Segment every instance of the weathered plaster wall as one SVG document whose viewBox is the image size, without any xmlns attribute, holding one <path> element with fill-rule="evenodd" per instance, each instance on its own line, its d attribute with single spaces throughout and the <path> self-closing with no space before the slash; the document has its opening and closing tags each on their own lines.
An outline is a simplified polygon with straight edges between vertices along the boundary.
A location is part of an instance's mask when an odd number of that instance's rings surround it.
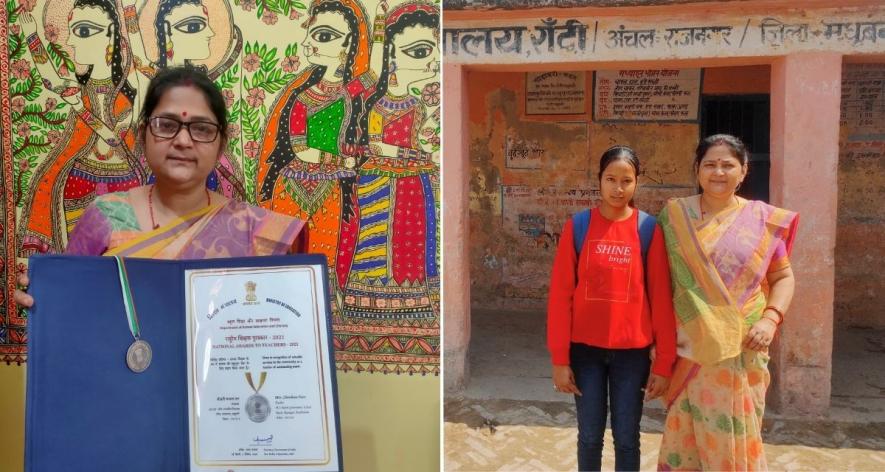
<svg viewBox="0 0 885 472">
<path fill-rule="evenodd" d="M 875 64 L 845 64 L 843 70 L 842 118 L 840 132 L 838 227 L 835 254 L 836 283 L 835 288 L 835 324 L 868 327 L 885 327 L 885 279 L 881 272 L 881 261 L 885 260 L 885 204 L 885 127 L 885 61 Z"/>
<path fill-rule="evenodd" d="M 544 309 L 549 283 L 549 274 L 562 226 L 574 211 L 598 203 L 598 160 L 605 149 L 617 143 L 630 145 L 636 150 L 643 164 L 644 172 L 636 199 L 638 207 L 656 215 L 669 197 L 693 194 L 695 181 L 691 166 L 693 151 L 699 136 L 699 123 L 594 123 L 589 110 L 593 108 L 588 95 L 587 113 L 579 115 L 525 115 L 525 73 L 472 72 L 469 76 L 470 134 L 471 181 L 470 186 L 470 236 L 471 302 L 474 308 Z M 710 68 L 704 71 L 702 90 L 704 94 L 748 94 L 767 93 L 770 86 L 770 69 L 766 66 Z M 514 140 L 540 159 L 537 169 L 510 168 L 505 162 L 505 151 L 513 146 Z M 592 91 L 592 71 L 586 71 L 587 95 Z"/>
<path fill-rule="evenodd" d="M 549 272 L 562 224 L 578 204 L 596 205 L 596 176 L 599 155 L 613 143 L 626 143 L 637 149 L 646 171 L 637 200 L 642 209 L 656 213 L 671 195 L 690 192 L 694 181 L 690 169 L 691 154 L 699 135 L 698 124 L 593 124 L 590 114 L 555 116 L 547 115 L 525 116 L 524 73 L 471 72 L 469 78 L 470 122 L 471 149 L 470 222 L 471 303 L 474 307 L 540 309 L 546 302 Z M 855 120 L 842 119 L 840 147 L 838 234 L 836 252 L 836 325 L 885 327 L 885 279 L 878 274 L 875 261 L 885 260 L 885 245 L 879 237 L 885 227 L 885 177 L 881 164 L 885 151 L 885 123 L 880 119 L 862 126 Z M 766 66 L 708 68 L 704 70 L 703 95 L 762 94 L 770 92 L 770 68 Z M 504 154 L 508 137 L 517 137 L 544 153 L 540 169 L 515 169 L 506 167 Z M 543 231 L 519 231 L 519 203 L 512 202 L 513 190 L 533 190 L 536 204 L 547 205 L 547 209 L 527 208 L 543 216 Z M 882 82 L 885 78 L 885 65 L 881 64 L 846 64 L 846 78 L 850 69 L 871 71 L 866 75 L 880 84 L 878 94 L 868 100 L 867 109 L 883 109 Z M 592 90 L 592 72 L 587 72 L 587 91 Z M 852 116 L 860 111 L 850 108 L 842 112 Z M 550 188 L 561 190 L 565 195 L 551 195 Z M 547 192 L 547 197 L 537 197 L 538 188 Z M 542 222 L 531 221 L 536 228 Z"/>
</svg>

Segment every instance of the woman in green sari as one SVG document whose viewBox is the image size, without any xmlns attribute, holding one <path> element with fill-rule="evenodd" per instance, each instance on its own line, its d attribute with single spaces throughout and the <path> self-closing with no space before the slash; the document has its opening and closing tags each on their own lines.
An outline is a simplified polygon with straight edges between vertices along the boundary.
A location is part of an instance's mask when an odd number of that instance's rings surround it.
<svg viewBox="0 0 885 472">
<path fill-rule="evenodd" d="M 670 201 L 659 217 L 665 238 L 672 276 L 674 306 L 677 318 L 677 363 L 666 399 L 668 413 L 659 458 L 659 470 L 767 470 L 761 437 L 762 419 L 769 380 L 767 352 L 793 296 L 795 280 L 788 260 L 798 221 L 798 214 L 762 202 L 743 199 L 735 193 L 747 174 L 749 153 L 741 140 L 729 135 L 715 135 L 702 140 L 696 151 L 695 167 L 702 194 Z"/>
</svg>

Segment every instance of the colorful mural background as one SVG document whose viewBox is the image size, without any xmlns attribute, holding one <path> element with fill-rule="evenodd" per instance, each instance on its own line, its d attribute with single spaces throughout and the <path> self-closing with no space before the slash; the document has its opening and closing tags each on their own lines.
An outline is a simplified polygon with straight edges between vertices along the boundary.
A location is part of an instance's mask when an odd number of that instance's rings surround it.
<svg viewBox="0 0 885 472">
<path fill-rule="evenodd" d="M 0 19 L 0 80 L 2 187 L 0 234 L 6 251 L 0 257 L 0 275 L 6 286 L 0 293 L 0 362 L 26 363 L 26 315 L 15 310 L 9 295 L 30 254 L 63 251 L 68 233 L 93 197 L 151 182 L 135 136 L 142 90 L 158 68 L 188 63 L 205 69 L 222 90 L 230 113 L 229 148 L 206 185 L 226 195 L 308 220 L 311 250 L 329 257 L 337 366 L 342 371 L 424 374 L 439 374 L 439 177 L 440 109 L 438 4 L 410 1 L 286 0 L 6 0 Z"/>
</svg>

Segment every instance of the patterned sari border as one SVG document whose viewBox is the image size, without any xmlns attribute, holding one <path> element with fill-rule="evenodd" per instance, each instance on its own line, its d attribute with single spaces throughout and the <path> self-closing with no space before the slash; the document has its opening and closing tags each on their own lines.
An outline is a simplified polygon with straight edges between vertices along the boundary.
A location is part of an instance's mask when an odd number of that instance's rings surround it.
<svg viewBox="0 0 885 472">
<path fill-rule="evenodd" d="M 680 359 L 681 362 L 689 362 L 691 363 L 688 371 L 683 373 L 675 372 L 671 381 L 671 386 L 665 394 L 664 399 L 666 405 L 666 409 L 669 410 L 691 381 L 697 374 L 700 371 L 701 365 L 687 359 Z"/>
<path fill-rule="evenodd" d="M 122 255 L 136 253 L 149 247 L 171 236 L 181 229 L 185 229 L 189 227 L 197 220 L 210 211 L 216 208 L 219 205 L 212 205 L 182 217 L 162 227 L 156 229 L 138 239 L 136 239 L 129 243 L 118 247 L 108 253 L 120 254 Z"/>
<path fill-rule="evenodd" d="M 697 266 L 703 266 L 709 274 L 713 264 L 698 238 L 697 232 L 709 224 L 712 220 L 709 221 L 697 229 L 692 228 L 693 223 L 686 204 L 686 198 L 677 200 L 681 210 L 681 215 L 684 219 L 683 224 L 686 225 L 685 231 L 690 238 L 697 257 L 703 262 Z M 715 284 L 723 300 L 730 301 L 730 296 L 721 280 L 718 281 L 721 283 Z M 690 257 L 682 257 L 690 268 L 692 264 L 689 263 Z M 719 279 L 718 274 L 715 279 Z"/>
</svg>

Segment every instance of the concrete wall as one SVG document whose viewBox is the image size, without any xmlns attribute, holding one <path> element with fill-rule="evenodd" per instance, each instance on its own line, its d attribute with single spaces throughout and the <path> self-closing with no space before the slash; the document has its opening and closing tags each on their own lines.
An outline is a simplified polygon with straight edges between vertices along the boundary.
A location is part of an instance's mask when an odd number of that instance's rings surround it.
<svg viewBox="0 0 885 472">
<path fill-rule="evenodd" d="M 555 242 L 568 210 L 552 205 L 545 229 L 554 239 L 508 233 L 502 186 L 553 187 L 564 190 L 597 188 L 598 156 L 613 143 L 627 143 L 636 149 L 651 178 L 644 177 L 638 201 L 642 210 L 658 212 L 663 197 L 673 192 L 671 186 L 691 186 L 694 182 L 686 164 L 699 135 L 698 124 L 595 124 L 589 114 L 560 116 L 525 116 L 524 73 L 471 72 L 469 79 L 471 108 L 470 112 L 471 160 L 470 181 L 472 305 L 478 308 L 500 307 L 534 309 L 544 307 Z M 845 64 L 844 69 L 838 193 L 839 202 L 836 254 L 835 325 L 840 326 L 885 327 L 885 278 L 881 277 L 874 261 L 885 260 L 885 246 L 878 237 L 885 227 L 885 174 L 882 170 L 882 160 L 885 155 L 885 125 L 880 112 L 872 119 L 861 120 L 862 113 L 885 109 L 881 84 L 885 77 L 885 63 Z M 704 95 L 767 94 L 771 89 L 770 66 L 705 68 L 703 91 Z M 510 169 L 504 163 L 505 140 L 509 136 L 537 142 L 546 156 L 541 169 Z M 585 196 L 593 206 L 597 197 L 593 194 Z M 867 90 L 878 82 L 879 93 Z"/>
<path fill-rule="evenodd" d="M 885 279 L 882 275 L 880 263 L 885 259 L 885 241 L 881 238 L 885 231 L 885 162 L 885 67 L 885 61 L 865 64 L 845 64 L 843 68 L 842 117 L 840 131 L 840 150 L 838 174 L 838 218 L 835 265 L 836 273 L 835 299 L 836 325 L 885 328 Z"/>
<path fill-rule="evenodd" d="M 695 193 L 695 179 L 691 167 L 693 152 L 699 137 L 699 123 L 595 123 L 590 113 L 575 115 L 525 115 L 525 73 L 472 72 L 469 77 L 470 123 L 471 180 L 470 185 L 470 238 L 471 300 L 473 308 L 543 309 L 546 305 L 550 269 L 562 226 L 574 211 L 598 204 L 598 161 L 605 149 L 615 144 L 627 144 L 635 149 L 641 160 L 644 172 L 636 198 L 637 206 L 647 212 L 657 214 L 668 198 Z M 702 93 L 722 95 L 769 93 L 771 70 L 766 66 L 708 68 L 704 71 Z M 505 162 L 505 153 L 516 140 L 540 157 L 537 169 L 511 168 Z M 592 88 L 592 71 L 586 71 L 588 95 Z M 592 108 L 588 96 L 587 112 Z"/>
<path fill-rule="evenodd" d="M 836 236 L 839 136 L 839 116 L 842 58 L 839 53 L 799 53 L 780 57 L 772 63 L 771 114 L 771 204 L 799 212 L 801 220 L 791 257 L 792 269 L 797 276 L 795 293 L 785 321 L 779 330 L 779 338 L 771 351 L 772 385 L 769 390 L 768 399 L 773 408 L 781 412 L 804 415 L 822 414 L 830 403 L 834 317 L 833 308 L 835 279 L 834 262 Z"/>
</svg>

